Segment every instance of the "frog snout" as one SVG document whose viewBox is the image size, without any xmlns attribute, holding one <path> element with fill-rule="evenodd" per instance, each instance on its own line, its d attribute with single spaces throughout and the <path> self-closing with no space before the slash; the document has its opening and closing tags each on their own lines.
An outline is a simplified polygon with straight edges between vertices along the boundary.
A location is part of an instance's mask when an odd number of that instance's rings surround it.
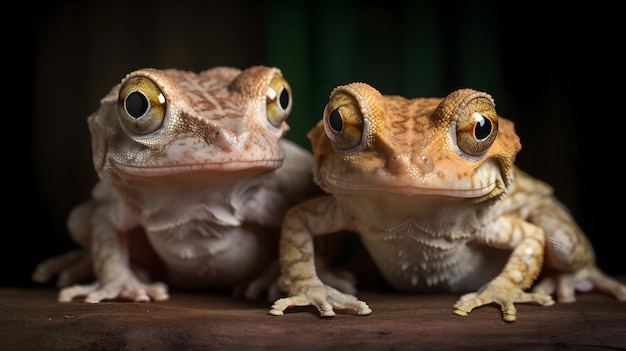
<svg viewBox="0 0 626 351">
<path fill-rule="evenodd" d="M 389 172 L 395 175 L 405 175 L 414 174 L 417 172 L 422 176 L 434 171 L 434 164 L 432 160 L 429 156 L 419 153 L 406 154 L 402 153 L 392 153 L 387 157 L 386 166 Z"/>
</svg>

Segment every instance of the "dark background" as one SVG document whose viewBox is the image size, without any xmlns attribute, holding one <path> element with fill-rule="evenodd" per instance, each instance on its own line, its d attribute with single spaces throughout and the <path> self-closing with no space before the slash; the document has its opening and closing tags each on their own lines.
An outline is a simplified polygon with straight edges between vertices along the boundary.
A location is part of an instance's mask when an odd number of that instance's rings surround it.
<svg viewBox="0 0 626 351">
<path fill-rule="evenodd" d="M 460 2 L 414 1 L 225 1 L 115 1 L 77 3 L 66 1 L 35 2 L 23 14 L 20 30 L 5 30 L 5 37 L 17 46 L 6 45 L 5 58 L 18 61 L 7 67 L 9 92 L 4 94 L 10 132 L 5 131 L 5 176 L 10 174 L 5 193 L 5 238 L 2 255 L 2 285 L 31 286 L 30 274 L 38 262 L 75 246 L 65 230 L 65 218 L 73 206 L 89 197 L 96 176 L 93 170 L 86 117 L 98 108 L 99 100 L 129 72 L 142 67 L 175 68 L 197 71 L 218 65 L 244 67 L 260 64 L 280 67 L 292 86 L 296 100 L 287 137 L 307 147 L 306 133 L 318 121 L 331 88 L 353 81 L 366 81 L 386 94 L 413 96 L 444 96 L 456 88 L 469 87 L 489 92 L 495 98 L 499 114 L 515 121 L 523 147 L 516 161 L 523 169 L 554 186 L 556 194 L 570 209 L 596 248 L 598 265 L 610 274 L 626 275 L 624 260 L 624 231 L 618 223 L 623 191 L 621 132 L 624 122 L 622 58 L 618 56 L 624 41 L 617 30 L 616 10 L 604 6 L 555 8 L 539 3 L 482 1 Z"/>
</svg>

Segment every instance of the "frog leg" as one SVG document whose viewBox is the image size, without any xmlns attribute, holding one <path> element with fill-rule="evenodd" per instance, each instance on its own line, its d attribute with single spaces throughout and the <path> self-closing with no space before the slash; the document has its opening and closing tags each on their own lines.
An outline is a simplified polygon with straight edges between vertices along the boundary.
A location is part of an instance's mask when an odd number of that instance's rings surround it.
<svg viewBox="0 0 626 351">
<path fill-rule="evenodd" d="M 594 289 L 614 296 L 621 301 L 626 301 L 626 285 L 606 275 L 596 266 L 595 255 L 592 245 L 564 207 L 554 199 L 553 202 L 533 212 L 529 217 L 530 221 L 544 228 L 546 235 L 546 249 L 545 274 L 541 281 L 533 287 L 533 291 L 548 294 L 555 294 L 559 302 L 575 302 L 575 291 L 588 292 Z"/>
<path fill-rule="evenodd" d="M 269 314 L 280 316 L 288 307 L 312 305 L 316 307 L 322 317 L 331 317 L 336 315 L 334 309 L 350 310 L 359 315 L 365 315 L 371 313 L 369 306 L 352 295 L 344 293 L 322 282 L 316 271 L 313 235 L 332 233 L 345 228 L 347 224 L 345 217 L 332 196 L 321 196 L 307 201 L 289 210 L 286 214 L 281 234 L 279 251 L 280 263 L 285 286 L 290 296 L 276 300 L 270 309 Z"/>
<path fill-rule="evenodd" d="M 126 230 L 116 228 L 112 223 L 124 223 L 129 224 L 133 222 L 132 218 L 137 218 L 135 214 L 119 202 L 105 203 L 92 211 L 91 228 L 91 254 L 93 269 L 97 279 L 94 283 L 83 285 L 78 284 L 61 289 L 58 296 L 58 302 L 70 302 L 76 297 L 85 296 L 85 303 L 96 303 L 106 300 L 128 300 L 138 302 L 145 302 L 153 299 L 158 301 L 168 299 L 167 286 L 161 282 L 151 283 L 146 283 L 137 278 L 130 267 L 128 255 L 128 234 Z"/>
<path fill-rule="evenodd" d="M 245 286 L 234 288 L 234 296 L 243 296 L 248 299 L 258 299 L 266 291 L 268 300 L 273 301 L 279 298 L 282 294 L 287 292 L 284 282 L 284 278 L 280 273 L 280 268 L 278 260 L 276 259 L 264 273 Z M 326 257 L 318 257 L 315 259 L 316 267 L 316 271 L 319 277 L 324 284 L 334 287 L 343 292 L 352 294 L 356 293 L 356 279 L 352 273 L 346 270 L 332 270 Z"/>
<path fill-rule="evenodd" d="M 575 295 L 575 291 L 588 292 L 595 288 L 601 291 L 614 296 L 620 301 L 626 301 L 626 286 L 619 281 L 610 277 L 605 274 L 594 264 L 588 264 L 590 265 L 570 272 L 555 272 L 545 277 L 537 284 L 533 288 L 534 292 L 546 294 L 556 294 L 558 301 L 567 303 L 576 301 Z"/>
<path fill-rule="evenodd" d="M 38 264 L 31 276 L 32 280 L 39 283 L 47 283 L 55 276 L 57 276 L 56 284 L 60 289 L 83 280 L 94 278 L 92 270 L 91 258 L 88 251 L 84 249 L 75 249 L 60 255 L 49 258 Z"/>
<path fill-rule="evenodd" d="M 54 276 L 57 276 L 56 287 L 63 288 L 78 282 L 94 278 L 91 258 L 89 250 L 81 248 L 69 251 L 63 254 L 49 258 L 38 264 L 31 276 L 32 281 L 42 283 L 46 283 L 51 280 Z M 95 210 L 99 205 L 98 201 L 92 198 L 80 204 L 73 209 L 68 219 L 67 224 L 73 240 L 84 248 L 91 245 L 90 229 L 92 216 Z"/>
<path fill-rule="evenodd" d="M 543 262 L 545 235 L 541 228 L 518 218 L 510 216 L 502 216 L 479 232 L 476 237 L 484 243 L 494 247 L 513 250 L 501 273 L 476 292 L 464 295 L 454 305 L 456 315 L 467 316 L 474 308 L 495 302 L 501 306 L 503 319 L 508 322 L 513 322 L 516 318 L 516 308 L 514 303 L 522 303 L 531 302 L 546 306 L 555 303 L 550 295 L 534 292 L 525 292 L 532 284 L 540 272 Z"/>
</svg>

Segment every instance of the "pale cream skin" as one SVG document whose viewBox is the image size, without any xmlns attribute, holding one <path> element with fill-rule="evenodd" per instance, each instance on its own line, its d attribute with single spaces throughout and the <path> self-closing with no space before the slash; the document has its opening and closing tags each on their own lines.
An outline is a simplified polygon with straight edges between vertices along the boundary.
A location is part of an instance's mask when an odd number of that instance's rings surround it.
<svg viewBox="0 0 626 351">
<path fill-rule="evenodd" d="M 546 306 L 554 303 L 551 293 L 561 302 L 575 301 L 575 290 L 588 291 L 594 288 L 626 301 L 626 286 L 604 274 L 596 265 L 592 247 L 567 210 L 553 195 L 549 186 L 519 170 L 512 162 L 521 147 L 512 122 L 498 116 L 491 95 L 469 89 L 458 90 L 443 98 L 406 99 L 399 96 L 384 96 L 366 83 L 353 83 L 333 89 L 321 121 L 308 134 L 315 156 L 314 168 L 315 182 L 329 194 L 303 202 L 288 211 L 283 225 L 280 243 L 280 262 L 289 296 L 276 300 L 269 313 L 280 316 L 290 306 L 315 305 L 323 317 L 335 316 L 334 309 L 346 309 L 360 315 L 371 314 L 370 306 L 355 297 L 323 283 L 315 271 L 313 238 L 344 229 L 359 233 L 361 240 L 387 282 L 397 290 L 409 292 L 466 292 L 454 305 L 454 313 L 464 316 L 479 306 L 495 303 L 501 306 L 503 319 L 510 322 L 516 319 L 515 303 L 530 302 Z M 543 270 L 545 278 L 528 291 Z"/>
<path fill-rule="evenodd" d="M 114 299 L 136 301 L 164 300 L 170 297 L 165 283 L 142 280 L 128 262 L 147 246 L 129 249 L 138 228 L 143 231 L 166 272 L 166 280 L 177 286 L 213 289 L 238 289 L 250 298 L 274 286 L 280 273 L 276 261 L 280 226 L 286 209 L 311 196 L 317 189 L 312 179 L 312 154 L 283 137 L 288 129 L 286 119 L 292 108 L 291 88 L 277 68 L 258 66 L 243 70 L 227 67 L 218 67 L 197 73 L 175 70 L 140 69 L 129 74 L 102 99 L 100 108 L 87 119 L 92 138 L 93 159 L 100 181 L 94 188 L 91 199 L 77 206 L 68 218 L 68 228 L 73 239 L 89 250 L 49 259 L 38 266 L 33 276 L 34 280 L 44 282 L 56 275 L 64 286 L 95 272 L 95 282 L 91 284 L 67 286 L 59 292 L 59 301 L 70 301 L 79 296 L 92 303 Z"/>
</svg>

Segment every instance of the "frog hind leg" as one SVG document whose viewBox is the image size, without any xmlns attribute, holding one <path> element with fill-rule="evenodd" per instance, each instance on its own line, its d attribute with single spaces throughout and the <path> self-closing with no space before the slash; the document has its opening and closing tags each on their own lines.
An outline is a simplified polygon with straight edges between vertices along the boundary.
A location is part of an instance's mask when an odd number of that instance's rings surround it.
<svg viewBox="0 0 626 351">
<path fill-rule="evenodd" d="M 575 295 L 576 291 L 583 292 L 589 292 L 595 289 L 602 292 L 612 295 L 620 301 L 626 301 L 626 285 L 602 272 L 596 265 L 590 264 L 590 266 L 570 272 L 562 272 L 554 273 L 543 278 L 533 287 L 533 292 L 547 294 L 556 296 L 559 302 L 574 302 L 576 299 Z"/>
<path fill-rule="evenodd" d="M 550 294 L 555 294 L 559 302 L 575 302 L 575 291 L 586 292 L 597 290 L 614 296 L 621 301 L 626 301 L 626 285 L 602 272 L 595 263 L 595 254 L 591 243 L 564 206 L 552 197 L 548 207 L 533 212 L 528 220 L 543 228 L 546 234 L 546 253 L 543 278 L 533 287 L 533 291 Z"/>
<path fill-rule="evenodd" d="M 46 283 L 58 275 L 56 283 L 58 288 L 63 288 L 83 280 L 94 279 L 94 275 L 92 268 L 91 258 L 88 251 L 84 249 L 75 249 L 63 254 L 49 258 L 37 265 L 37 266 L 31 277 L 33 281 L 40 283 Z"/>
</svg>

